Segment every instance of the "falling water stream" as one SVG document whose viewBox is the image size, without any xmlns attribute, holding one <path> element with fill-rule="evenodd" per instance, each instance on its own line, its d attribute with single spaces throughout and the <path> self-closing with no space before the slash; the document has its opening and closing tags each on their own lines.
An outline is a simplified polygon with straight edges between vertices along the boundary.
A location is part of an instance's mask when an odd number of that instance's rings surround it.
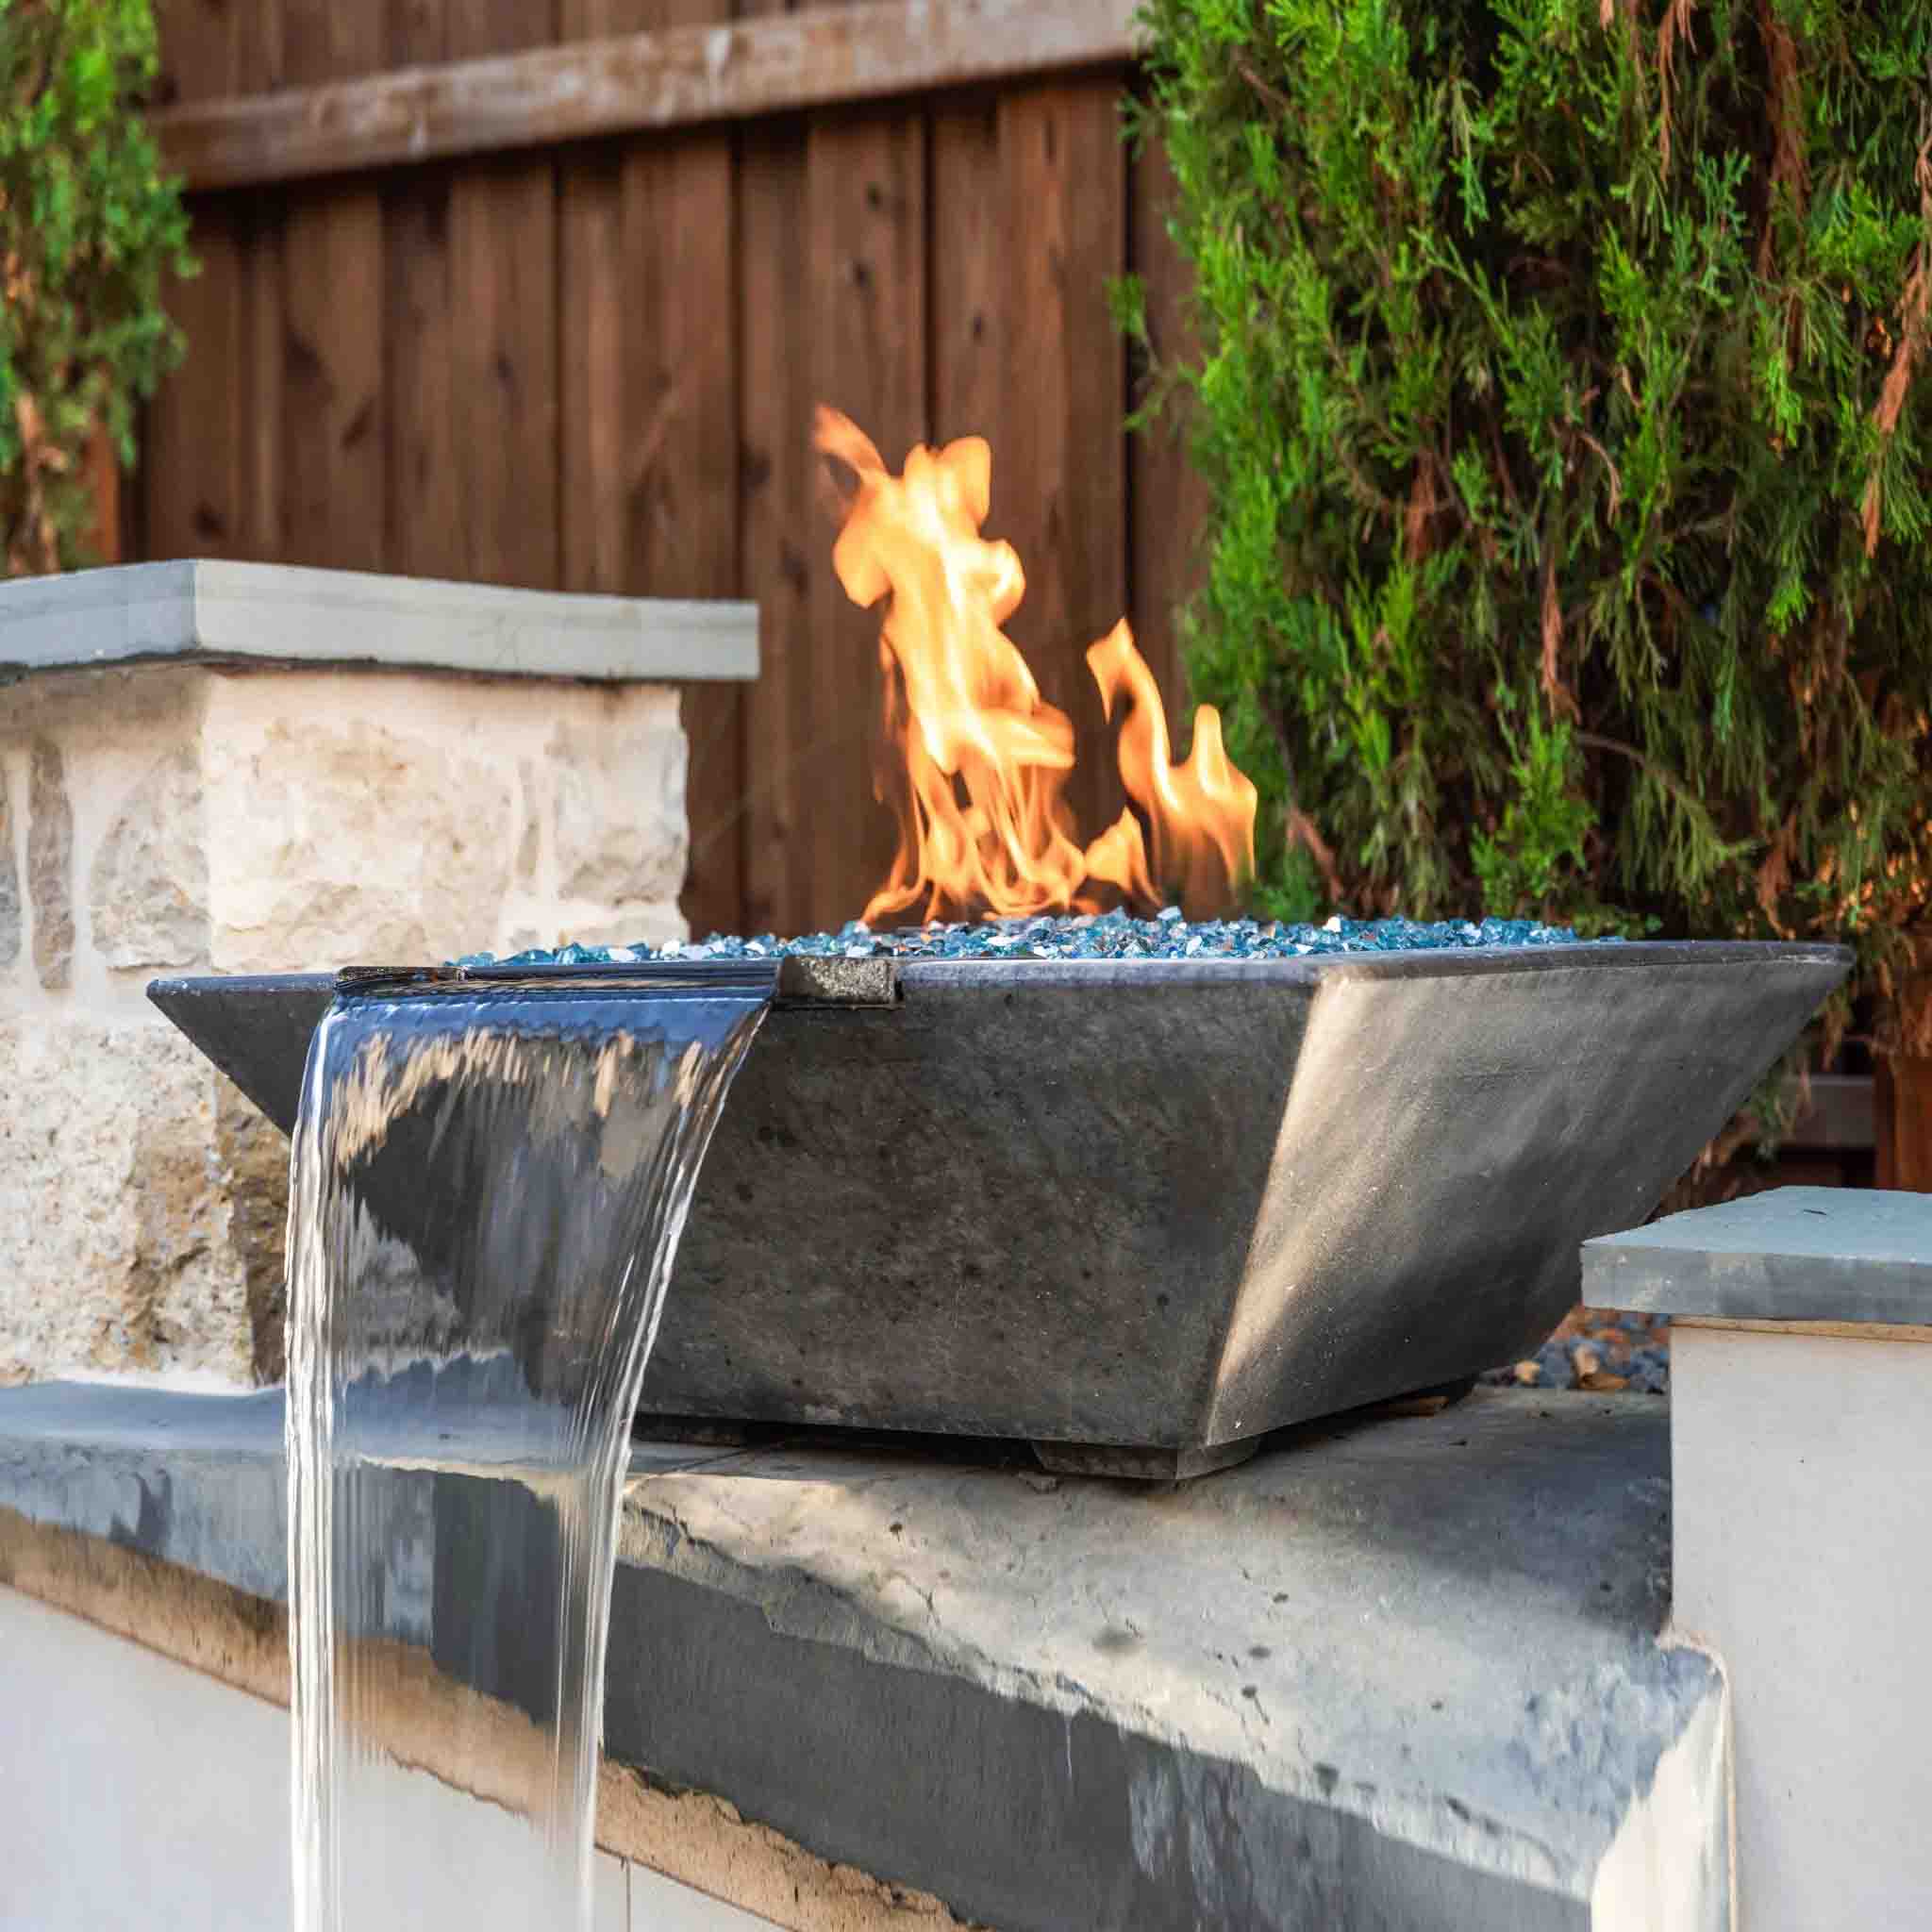
<svg viewBox="0 0 1932 1932">
<path fill-rule="evenodd" d="M 398 1764 L 425 1761 L 424 1724 L 455 1728 L 441 1744 L 491 1781 L 488 1793 L 517 1820 L 510 1863 L 441 1877 L 451 1924 L 473 1894 L 480 1921 L 567 1932 L 588 1927 L 596 1769 L 614 1544 L 632 1416 L 696 1174 L 726 1091 L 771 1000 L 773 973 L 755 965 L 708 973 L 534 974 L 491 981 L 396 977 L 343 987 L 311 1043 L 292 1151 L 288 1434 L 294 1740 L 291 1792 L 296 1932 L 386 1932 L 388 1874 L 421 1851 L 407 1840 L 421 1826 L 397 1797 Z M 415 1694 L 437 1669 L 469 1688 L 456 1704 Z"/>
</svg>

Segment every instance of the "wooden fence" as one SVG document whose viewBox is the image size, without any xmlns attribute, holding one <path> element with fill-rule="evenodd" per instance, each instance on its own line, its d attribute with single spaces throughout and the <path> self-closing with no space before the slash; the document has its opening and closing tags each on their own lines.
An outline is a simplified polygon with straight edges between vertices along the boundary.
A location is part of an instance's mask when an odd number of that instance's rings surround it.
<svg viewBox="0 0 1932 1932">
<path fill-rule="evenodd" d="M 850 607 L 828 568 L 833 524 L 808 439 L 816 402 L 842 408 L 897 461 L 911 441 L 983 432 L 994 446 L 992 533 L 1018 547 L 1029 590 L 1012 626 L 1050 699 L 1074 714 L 1085 755 L 1069 797 L 1090 831 L 1120 810 L 1111 750 L 1082 654 L 1125 611 L 1171 697 L 1179 693 L 1170 616 L 1190 562 L 1198 492 L 1176 448 L 1124 436 L 1133 373 L 1107 312 L 1108 279 L 1130 268 L 1146 277 L 1157 333 L 1177 329 L 1181 282 L 1166 239 L 1158 161 L 1127 158 L 1119 109 L 1131 77 L 1130 0 L 929 0 L 794 11 L 695 0 L 163 0 L 163 142 L 191 181 L 201 274 L 175 292 L 191 356 L 153 408 L 132 539 L 143 556 L 220 555 L 581 590 L 756 598 L 763 614 L 763 672 L 755 688 L 690 687 L 693 858 L 686 908 L 696 929 L 803 930 L 852 917 L 885 871 L 892 832 L 872 791 L 877 616 Z"/>
</svg>

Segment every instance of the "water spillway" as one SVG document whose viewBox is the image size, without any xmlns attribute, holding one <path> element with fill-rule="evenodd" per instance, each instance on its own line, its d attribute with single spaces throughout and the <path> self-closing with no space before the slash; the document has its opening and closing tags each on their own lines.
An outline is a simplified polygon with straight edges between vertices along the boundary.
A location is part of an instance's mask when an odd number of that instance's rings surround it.
<svg viewBox="0 0 1932 1932">
<path fill-rule="evenodd" d="M 587 1925 L 595 1771 L 614 1536 L 629 1427 L 695 1175 L 727 1090 L 775 990 L 775 970 L 753 966 L 702 975 L 641 973 L 589 982 L 558 973 L 467 984 L 429 974 L 357 975 L 339 990 L 309 1046 L 293 1141 L 290 1220 L 289 1530 L 295 1718 L 291 1803 L 297 1932 L 333 1932 L 383 1924 L 383 1872 L 409 1848 L 386 1842 L 399 1829 L 374 1772 L 408 1668 L 397 1638 L 408 1618 L 383 1595 L 395 1475 L 429 1474 L 459 1499 L 471 1548 L 500 1559 L 466 1568 L 466 1627 L 480 1633 L 515 1625 L 549 1662 L 548 1682 L 525 1687 L 521 1727 L 478 1704 L 476 1750 L 493 1758 L 499 1800 L 524 1822 L 515 1869 L 486 1877 L 499 1911 L 508 1886 L 530 1925 Z M 456 1891 L 484 1874 L 450 1874 Z"/>
</svg>

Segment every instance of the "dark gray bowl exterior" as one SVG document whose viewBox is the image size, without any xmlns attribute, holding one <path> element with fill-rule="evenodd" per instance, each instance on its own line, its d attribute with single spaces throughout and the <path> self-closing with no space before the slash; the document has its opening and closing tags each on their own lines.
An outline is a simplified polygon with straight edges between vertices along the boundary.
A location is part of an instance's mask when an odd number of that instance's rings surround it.
<svg viewBox="0 0 1932 1932">
<path fill-rule="evenodd" d="M 724 1108 L 686 1229 L 641 1407 L 665 1416 L 821 1424 L 1190 1451 L 1480 1372 L 1539 1342 L 1577 1296 L 1581 1241 L 1640 1223 L 1846 973 L 1842 950 L 1799 945 L 1648 944 L 1223 961 L 904 961 L 891 1008 L 782 1006 L 770 1015 Z M 285 1125 L 326 980 L 172 982 L 156 999 Z"/>
</svg>

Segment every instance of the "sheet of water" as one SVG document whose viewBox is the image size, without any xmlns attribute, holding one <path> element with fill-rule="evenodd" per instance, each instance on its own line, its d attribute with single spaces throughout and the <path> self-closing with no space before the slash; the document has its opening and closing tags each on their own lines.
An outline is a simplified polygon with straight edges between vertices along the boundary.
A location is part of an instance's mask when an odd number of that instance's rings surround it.
<svg viewBox="0 0 1932 1932">
<path fill-rule="evenodd" d="M 693 982 L 670 971 L 621 982 L 548 974 L 499 984 L 373 985 L 340 994 L 311 1043 L 291 1157 L 288 1437 L 293 1721 L 292 1810 L 296 1932 L 387 1932 L 390 1871 L 423 1855 L 394 1810 L 386 1763 L 460 1762 L 469 1784 L 512 1815 L 500 1863 L 445 1874 L 451 1917 L 562 1932 L 588 1928 L 596 1768 L 612 1564 L 630 1423 L 696 1172 L 728 1087 L 770 1001 L 772 973 L 756 968 Z"/>
</svg>

